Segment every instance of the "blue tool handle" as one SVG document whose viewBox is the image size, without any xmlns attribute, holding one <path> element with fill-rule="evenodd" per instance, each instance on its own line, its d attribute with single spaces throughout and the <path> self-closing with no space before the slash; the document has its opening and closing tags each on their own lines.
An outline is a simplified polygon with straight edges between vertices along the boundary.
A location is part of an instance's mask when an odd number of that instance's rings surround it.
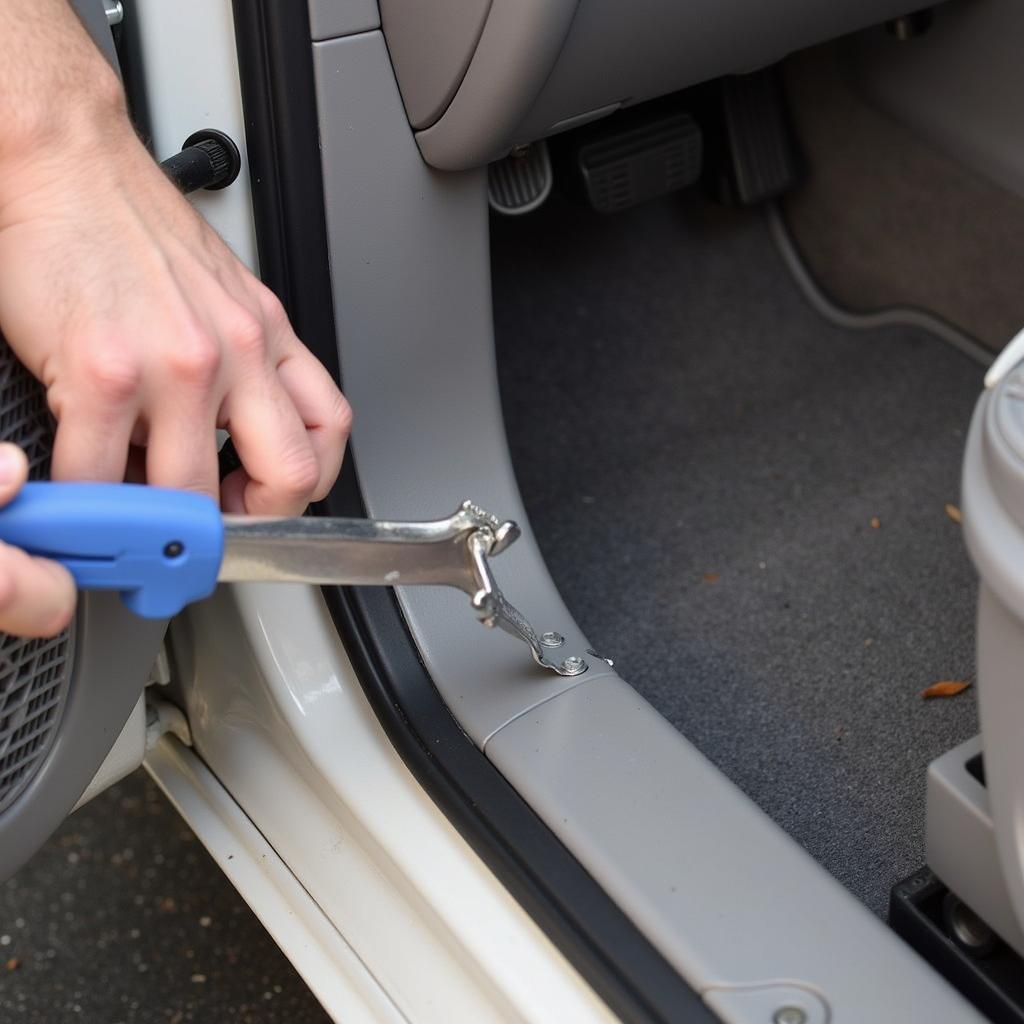
<svg viewBox="0 0 1024 1024">
<path fill-rule="evenodd" d="M 224 547 L 223 523 L 218 505 L 207 496 L 181 491 L 131 484 L 29 482 L 9 505 L 0 509 L 0 540 L 34 554 L 60 562 L 71 572 L 81 590 L 119 590 L 126 605 L 139 616 L 158 619 L 176 614 L 188 603 L 210 595 L 216 584 Z"/>
</svg>

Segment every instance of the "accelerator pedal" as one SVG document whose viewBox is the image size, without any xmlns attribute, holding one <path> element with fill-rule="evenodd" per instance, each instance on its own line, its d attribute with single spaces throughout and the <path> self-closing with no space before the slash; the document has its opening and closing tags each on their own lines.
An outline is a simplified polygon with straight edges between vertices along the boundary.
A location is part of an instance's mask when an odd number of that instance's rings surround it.
<svg viewBox="0 0 1024 1024">
<path fill-rule="evenodd" d="M 719 161 L 719 195 L 723 202 L 745 206 L 753 206 L 779 196 L 794 186 L 799 180 L 799 162 L 789 123 L 781 80 L 776 68 L 768 68 L 753 73 L 726 77 L 721 82 L 721 98 L 724 127 L 724 150 Z"/>
</svg>

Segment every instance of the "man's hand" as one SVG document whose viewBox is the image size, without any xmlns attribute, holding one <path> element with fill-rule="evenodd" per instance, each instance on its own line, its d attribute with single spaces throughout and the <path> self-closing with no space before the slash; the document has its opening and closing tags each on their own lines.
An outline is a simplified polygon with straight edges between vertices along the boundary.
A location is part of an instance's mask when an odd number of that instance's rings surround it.
<svg viewBox="0 0 1024 1024">
<path fill-rule="evenodd" d="M 328 492 L 339 470 L 352 418 L 349 407 L 325 370 L 296 337 L 277 298 L 248 271 L 167 180 L 135 136 L 126 117 L 120 85 L 63 0 L 42 0 L 28 7 L 0 0 L 0 327 L 20 359 L 43 383 L 58 426 L 52 464 L 55 479 L 123 480 L 131 447 L 144 450 L 145 479 L 152 484 L 218 494 L 226 511 L 260 514 L 296 514 Z M 219 485 L 215 441 L 215 428 L 228 429 L 243 465 Z M 63 33 L 56 49 L 40 50 L 39 34 Z M 36 34 L 26 36 L 24 25 L 39 17 Z M 71 66 L 76 81 L 60 88 Z M 19 95 L 28 109 L 12 107 Z"/>
<path fill-rule="evenodd" d="M 54 636 L 66 627 L 74 611 L 76 600 L 76 588 L 71 576 L 60 564 L 30 556 L 20 549 L 0 543 L 0 631 L 22 636 Z M 27 479 L 28 463 L 24 453 L 13 444 L 0 444 L 0 507 L 13 499 Z"/>
</svg>

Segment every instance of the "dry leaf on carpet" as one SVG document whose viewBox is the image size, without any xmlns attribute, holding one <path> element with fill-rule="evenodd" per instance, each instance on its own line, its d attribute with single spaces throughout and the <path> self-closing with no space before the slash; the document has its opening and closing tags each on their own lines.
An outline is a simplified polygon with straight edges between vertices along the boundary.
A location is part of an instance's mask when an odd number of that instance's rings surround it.
<svg viewBox="0 0 1024 1024">
<path fill-rule="evenodd" d="M 941 697 L 951 697 L 957 695 L 972 685 L 965 681 L 950 681 L 941 681 L 934 684 L 922 691 L 921 696 L 926 699 Z"/>
</svg>

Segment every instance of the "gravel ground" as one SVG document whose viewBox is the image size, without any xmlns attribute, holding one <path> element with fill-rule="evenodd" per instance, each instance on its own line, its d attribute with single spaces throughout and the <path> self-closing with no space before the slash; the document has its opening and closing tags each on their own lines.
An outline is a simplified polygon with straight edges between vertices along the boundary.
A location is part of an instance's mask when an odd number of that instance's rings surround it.
<svg viewBox="0 0 1024 1024">
<path fill-rule="evenodd" d="M 71 1021 L 133 1024 L 236 1021 L 263 1024 L 324 1024 L 327 1016 L 284 956 L 188 827 L 145 773 L 140 770 L 75 813 L 28 865 L 0 888 L 0 1021 L 57 1023 Z"/>
</svg>

